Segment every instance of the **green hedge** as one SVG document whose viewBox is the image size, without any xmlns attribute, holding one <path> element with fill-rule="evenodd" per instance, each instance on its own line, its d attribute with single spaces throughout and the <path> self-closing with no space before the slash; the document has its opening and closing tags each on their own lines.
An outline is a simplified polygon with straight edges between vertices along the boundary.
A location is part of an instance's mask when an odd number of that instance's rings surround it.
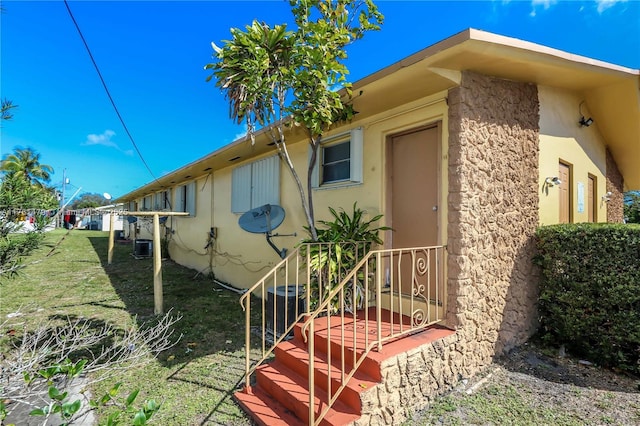
<svg viewBox="0 0 640 426">
<path fill-rule="evenodd" d="M 640 375 L 640 225 L 606 224 L 571 224 L 540 227 L 537 232 L 538 254 L 535 261 L 542 267 L 539 305 L 541 336 L 547 343 L 559 346 L 563 343 L 568 351 L 604 366 L 618 368 Z"/>
</svg>

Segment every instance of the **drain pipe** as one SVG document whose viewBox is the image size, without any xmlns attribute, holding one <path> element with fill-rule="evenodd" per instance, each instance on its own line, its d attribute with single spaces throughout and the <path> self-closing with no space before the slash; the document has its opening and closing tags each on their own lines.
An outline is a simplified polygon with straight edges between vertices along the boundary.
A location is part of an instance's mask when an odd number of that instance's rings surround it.
<svg viewBox="0 0 640 426">
<path fill-rule="evenodd" d="M 239 289 L 222 282 L 214 278 L 213 277 L 213 282 L 219 286 L 223 288 L 241 295 L 244 295 L 247 291 L 247 289 Z"/>
</svg>

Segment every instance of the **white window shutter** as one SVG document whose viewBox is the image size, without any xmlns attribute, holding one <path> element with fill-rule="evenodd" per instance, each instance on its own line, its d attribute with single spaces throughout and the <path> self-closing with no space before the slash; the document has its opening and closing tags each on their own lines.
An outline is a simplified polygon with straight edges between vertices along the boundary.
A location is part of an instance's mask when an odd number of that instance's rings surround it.
<svg viewBox="0 0 640 426">
<path fill-rule="evenodd" d="M 196 180 L 186 185 L 186 210 L 192 217 L 196 216 L 196 193 L 197 187 Z"/>
<path fill-rule="evenodd" d="M 232 172 L 232 181 L 231 208 L 233 213 L 243 213 L 251 209 L 251 164 L 244 165 L 234 168 Z"/>
<path fill-rule="evenodd" d="M 351 130 L 350 145 L 350 181 L 360 183 L 363 181 L 363 127 L 359 127 Z"/>
<path fill-rule="evenodd" d="M 163 197 L 161 206 L 162 205 L 164 209 L 168 209 L 170 212 L 172 209 L 172 200 L 171 196 L 172 192 L 171 189 L 168 189 L 162 193 L 162 197 Z"/>
<path fill-rule="evenodd" d="M 183 185 L 178 187 L 178 190 L 176 194 L 176 211 L 183 212 L 185 212 L 185 193 L 186 187 Z"/>
<path fill-rule="evenodd" d="M 251 208 L 255 208 L 267 204 L 280 204 L 280 182 L 279 180 L 280 172 L 279 156 L 272 156 L 252 163 L 251 196 Z"/>
</svg>

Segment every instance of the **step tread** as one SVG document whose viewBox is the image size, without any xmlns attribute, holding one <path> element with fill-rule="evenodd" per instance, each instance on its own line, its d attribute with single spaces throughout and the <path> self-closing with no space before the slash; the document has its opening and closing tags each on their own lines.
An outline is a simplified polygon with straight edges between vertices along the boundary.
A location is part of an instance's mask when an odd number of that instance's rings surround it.
<svg viewBox="0 0 640 426">
<path fill-rule="evenodd" d="M 262 387 L 266 380 L 278 389 L 277 393 L 285 394 L 290 398 L 286 401 L 279 401 L 282 405 L 295 412 L 296 416 L 300 418 L 304 421 L 308 419 L 308 412 L 309 402 L 308 398 L 309 392 L 307 379 L 302 377 L 282 363 L 277 360 L 261 366 L 256 370 L 258 381 L 258 386 Z M 348 424 L 360 418 L 360 414 L 354 409 L 350 407 L 338 399 L 333 405 L 323 420 L 322 424 L 333 425 L 341 425 Z M 327 393 L 315 385 L 314 395 L 315 399 L 314 403 L 315 407 L 325 407 L 327 399 Z M 264 388 L 264 391 L 271 394 L 271 389 Z M 271 395 L 275 399 L 279 399 L 277 395 Z"/>
<path fill-rule="evenodd" d="M 365 359 L 360 366 L 359 370 L 375 383 L 379 383 L 382 379 L 381 370 L 381 360 L 376 356 L 376 351 L 372 350 L 367 355 Z M 333 354 L 340 354 L 341 343 L 333 338 L 329 341 L 326 335 L 316 334 L 314 341 L 315 341 L 316 354 L 326 358 L 327 351 L 330 345 Z M 309 344 L 303 340 L 300 323 L 294 328 L 295 338 L 289 342 L 294 342 L 306 351 Z M 347 364 L 353 364 L 350 362 L 354 353 L 353 347 L 349 345 L 345 345 L 345 355 Z M 363 352 L 362 348 L 355 351 L 357 356 L 361 356 Z M 339 365 L 339 363 L 333 365 Z"/>
<path fill-rule="evenodd" d="M 308 364 L 308 353 L 305 345 L 299 341 L 291 340 L 280 344 L 276 349 L 276 358 L 281 361 L 285 358 L 296 358 L 302 365 L 305 372 L 302 376 L 307 378 Z M 365 390 L 379 384 L 374 378 L 359 369 L 346 386 L 360 393 Z M 326 354 L 317 352 L 314 364 L 316 371 L 320 371 L 326 378 L 328 364 Z M 334 359 L 331 364 L 332 366 L 331 375 L 333 380 L 340 380 L 341 368 L 339 359 Z"/>
<path fill-rule="evenodd" d="M 250 388 L 250 392 L 238 391 L 234 393 L 234 398 L 244 411 L 251 415 L 252 419 L 260 426 L 304 426 L 305 424 L 280 403 L 258 387 Z"/>
</svg>

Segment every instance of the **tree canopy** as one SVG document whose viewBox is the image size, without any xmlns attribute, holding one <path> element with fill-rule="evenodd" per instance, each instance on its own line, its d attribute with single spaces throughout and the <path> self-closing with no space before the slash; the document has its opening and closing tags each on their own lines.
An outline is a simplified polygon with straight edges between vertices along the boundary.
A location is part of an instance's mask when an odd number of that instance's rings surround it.
<svg viewBox="0 0 640 426">
<path fill-rule="evenodd" d="M 69 207 L 71 209 L 78 209 L 91 208 L 103 206 L 108 205 L 110 201 L 106 199 L 103 195 L 95 193 L 83 193 L 80 197 L 73 201 Z"/>
<path fill-rule="evenodd" d="M 0 204 L 1 208 L 26 209 L 55 209 L 58 205 L 55 189 L 45 186 L 54 170 L 51 166 L 40 163 L 40 155 L 31 148 L 15 148 L 13 153 L 5 155 L 4 159 L 0 162 L 0 170 L 3 174 L 2 181 L 0 185 Z"/>
<path fill-rule="evenodd" d="M 14 104 L 13 103 L 12 101 L 7 99 L 3 99 L 0 104 L 0 120 L 10 120 L 14 117 L 13 116 L 12 110 L 18 107 Z"/>
<path fill-rule="evenodd" d="M 351 103 L 351 84 L 347 82 L 348 69 L 343 62 L 347 57 L 346 46 L 363 37 L 367 31 L 379 29 L 384 18 L 371 0 L 289 0 L 296 28 L 288 31 L 286 24 L 272 26 L 256 20 L 243 30 L 236 28 L 231 29 L 232 40 L 226 40 L 221 48 L 212 43 L 216 62 L 208 64 L 204 67 L 213 71 L 208 80 L 215 78 L 216 86 L 222 89 L 230 105 L 230 117 L 239 124 L 245 123 L 252 141 L 257 128 L 266 128 L 282 160 L 288 167 L 297 185 L 307 222 L 313 239 L 317 239 L 313 209 L 311 172 L 315 165 L 322 135 L 338 122 L 351 119 L 354 113 Z M 289 156 L 285 139 L 285 127 L 291 125 L 300 126 L 305 129 L 312 154 L 309 159 L 306 192 Z"/>
<path fill-rule="evenodd" d="M 14 149 L 14 153 L 6 154 L 0 164 L 0 171 L 4 172 L 7 177 L 8 175 L 21 177 L 27 181 L 27 183 L 42 186 L 50 180 L 51 175 L 55 170 L 49 165 L 40 163 L 40 154 L 31 148 L 20 148 L 18 147 Z"/>
<path fill-rule="evenodd" d="M 624 211 L 625 221 L 628 223 L 640 223 L 640 191 L 630 191 L 624 194 Z"/>
</svg>

